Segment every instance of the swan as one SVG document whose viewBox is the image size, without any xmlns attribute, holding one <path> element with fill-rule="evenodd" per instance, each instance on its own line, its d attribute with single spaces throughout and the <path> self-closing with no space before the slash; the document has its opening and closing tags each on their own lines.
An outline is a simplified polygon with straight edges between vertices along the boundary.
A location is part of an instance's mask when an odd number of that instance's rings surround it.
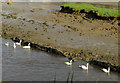
<svg viewBox="0 0 120 83">
<path fill-rule="evenodd" d="M 6 46 L 8 47 L 9 46 L 9 42 L 6 42 L 5 45 Z"/>
<path fill-rule="evenodd" d="M 20 47 L 22 40 L 19 41 L 21 42 L 16 42 L 16 45 L 19 45 Z"/>
<path fill-rule="evenodd" d="M 16 44 L 14 42 L 13 48 L 16 48 Z"/>
<path fill-rule="evenodd" d="M 83 65 L 79 66 L 81 65 L 78 66 L 85 70 L 88 70 L 88 67 L 89 63 L 87 63 L 87 66 Z"/>
<path fill-rule="evenodd" d="M 72 65 L 72 60 L 69 61 L 71 62 L 65 62 L 65 64 L 70 65 L 68 66 Z"/>
<path fill-rule="evenodd" d="M 101 70 L 104 71 L 105 73 L 109 73 L 110 71 L 110 67 L 108 67 L 108 70 L 104 68 Z"/>
<path fill-rule="evenodd" d="M 29 42 L 28 46 L 23 46 L 23 48 L 30 48 L 30 44 Z"/>
</svg>

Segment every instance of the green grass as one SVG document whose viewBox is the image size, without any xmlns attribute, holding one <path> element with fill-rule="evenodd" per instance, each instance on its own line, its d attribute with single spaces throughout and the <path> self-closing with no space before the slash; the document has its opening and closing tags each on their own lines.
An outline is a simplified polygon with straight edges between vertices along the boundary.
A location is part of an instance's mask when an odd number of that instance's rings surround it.
<svg viewBox="0 0 120 83">
<path fill-rule="evenodd" d="M 76 10 L 80 10 L 79 11 L 84 9 L 86 13 L 87 12 L 90 12 L 92 10 L 94 13 L 95 11 L 97 15 L 100 16 L 102 16 L 111 17 L 109 16 L 114 17 L 119 17 L 120 16 L 119 11 L 120 13 L 120 10 L 113 9 L 103 8 L 99 8 L 94 6 L 90 4 L 62 4 L 61 6 L 67 7 L 71 8 L 76 11 Z"/>
</svg>

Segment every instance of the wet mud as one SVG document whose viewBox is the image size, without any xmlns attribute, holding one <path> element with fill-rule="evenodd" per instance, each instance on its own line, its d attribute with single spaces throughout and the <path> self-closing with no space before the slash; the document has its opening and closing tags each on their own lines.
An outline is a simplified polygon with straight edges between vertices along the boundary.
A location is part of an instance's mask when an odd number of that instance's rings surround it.
<svg viewBox="0 0 120 83">
<path fill-rule="evenodd" d="M 120 72 L 119 58 L 118 53 L 118 28 L 119 24 L 118 19 L 111 19 L 107 20 L 99 19 L 93 19 L 87 18 L 85 13 L 80 13 L 79 15 L 75 14 L 68 13 L 56 11 L 48 11 L 45 9 L 38 7 L 40 6 L 36 4 L 37 8 L 29 8 L 26 3 L 13 3 L 12 5 L 8 5 L 4 3 L 3 2 L 2 22 L 2 37 L 5 38 L 10 38 L 15 41 L 23 40 L 23 45 L 27 44 L 29 42 L 31 43 L 31 47 L 46 51 L 47 52 L 55 53 L 69 58 L 75 60 L 73 61 L 79 60 L 83 60 L 91 62 L 91 64 L 93 64 L 105 67 L 111 66 L 111 70 L 115 71 Z M 24 8 L 24 6 L 20 6 L 18 5 L 23 5 L 26 4 Z M 11 10 L 15 9 L 14 10 L 14 11 Z"/>
</svg>

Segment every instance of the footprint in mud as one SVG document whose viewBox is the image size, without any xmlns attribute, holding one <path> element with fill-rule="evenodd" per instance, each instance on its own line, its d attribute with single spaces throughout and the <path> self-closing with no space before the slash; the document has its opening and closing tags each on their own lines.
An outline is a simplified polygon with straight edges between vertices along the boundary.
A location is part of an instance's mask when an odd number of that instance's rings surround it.
<svg viewBox="0 0 120 83">
<path fill-rule="evenodd" d="M 32 12 L 37 12 L 44 9 L 40 8 L 35 8 L 29 11 Z"/>
<path fill-rule="evenodd" d="M 82 36 L 82 33 L 80 33 L 79 36 Z"/>
<path fill-rule="evenodd" d="M 27 19 L 25 18 L 21 19 L 25 21 Z"/>
<path fill-rule="evenodd" d="M 35 28 L 35 30 L 38 30 L 38 28 Z"/>
<path fill-rule="evenodd" d="M 50 39 L 50 37 L 47 38 Z"/>
<path fill-rule="evenodd" d="M 73 38 L 70 39 L 73 40 Z"/>
<path fill-rule="evenodd" d="M 33 20 L 29 20 L 26 22 L 29 22 L 33 24 L 35 21 Z"/>
</svg>

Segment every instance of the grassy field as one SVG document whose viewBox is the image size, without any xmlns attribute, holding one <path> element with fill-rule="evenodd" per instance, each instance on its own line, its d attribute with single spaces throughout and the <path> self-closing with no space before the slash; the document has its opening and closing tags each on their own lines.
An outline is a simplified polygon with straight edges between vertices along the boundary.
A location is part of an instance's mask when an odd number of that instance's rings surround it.
<svg viewBox="0 0 120 83">
<path fill-rule="evenodd" d="M 97 12 L 95 13 L 99 16 L 104 16 L 111 17 L 109 16 L 114 17 L 119 17 L 120 16 L 119 11 L 120 13 L 120 10 L 113 9 L 103 8 L 99 8 L 94 6 L 90 4 L 62 4 L 61 6 L 72 8 L 74 10 L 79 10 L 79 11 L 84 9 L 86 13 L 87 12 L 91 12 L 89 11 Z"/>
</svg>

